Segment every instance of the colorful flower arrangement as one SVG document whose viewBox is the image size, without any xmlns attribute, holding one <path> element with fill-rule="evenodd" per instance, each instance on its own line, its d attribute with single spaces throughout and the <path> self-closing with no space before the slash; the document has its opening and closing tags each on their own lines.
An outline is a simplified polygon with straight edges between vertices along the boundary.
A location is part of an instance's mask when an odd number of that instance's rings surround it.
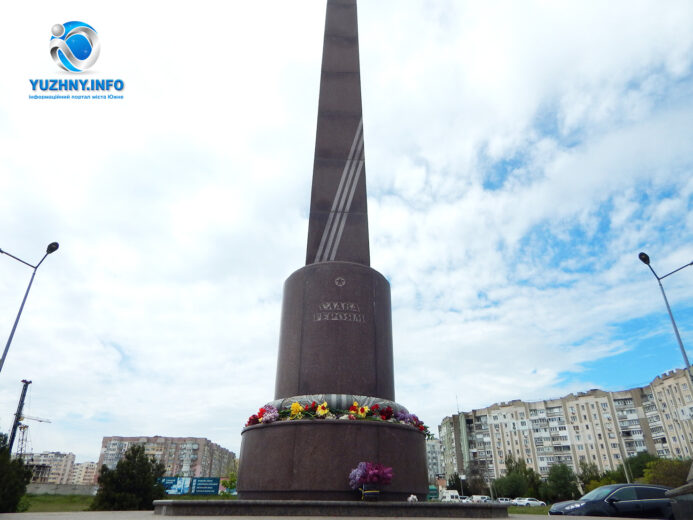
<svg viewBox="0 0 693 520">
<path fill-rule="evenodd" d="M 319 405 L 314 401 L 309 404 L 302 404 L 294 401 L 288 409 L 279 410 L 270 404 L 260 408 L 256 414 L 251 415 L 245 425 L 267 424 L 282 420 L 319 419 L 371 420 L 384 421 L 409 425 L 425 433 L 427 437 L 432 438 L 428 428 L 416 415 L 401 411 L 395 413 L 391 406 L 381 407 L 378 403 L 370 407 L 360 405 L 356 400 L 348 410 L 330 409 L 326 401 Z"/>
<path fill-rule="evenodd" d="M 378 487 L 384 486 L 391 483 L 393 476 L 393 472 L 391 467 L 386 467 L 381 464 L 377 464 L 370 462 L 359 462 L 356 468 L 351 471 L 348 478 L 350 487 L 355 490 L 360 488 L 365 484 L 373 484 Z"/>
</svg>

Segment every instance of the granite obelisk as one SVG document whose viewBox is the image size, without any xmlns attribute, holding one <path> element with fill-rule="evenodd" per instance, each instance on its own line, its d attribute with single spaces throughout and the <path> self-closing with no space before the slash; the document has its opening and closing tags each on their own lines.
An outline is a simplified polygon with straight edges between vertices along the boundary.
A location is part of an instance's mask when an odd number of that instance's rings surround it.
<svg viewBox="0 0 693 520">
<path fill-rule="evenodd" d="M 306 265 L 289 276 L 284 286 L 279 349 L 273 406 L 286 410 L 293 403 L 327 402 L 331 409 L 348 409 L 354 400 L 363 405 L 389 407 L 400 413 L 407 409 L 395 402 L 394 387 L 390 289 L 388 281 L 370 266 L 363 125 L 356 0 L 327 0 L 313 177 L 306 258 Z M 362 460 L 393 466 L 395 477 L 382 496 L 389 500 L 404 500 L 412 493 L 423 499 L 428 491 L 424 434 L 409 425 L 383 421 L 322 420 L 283 421 L 248 426 L 242 433 L 238 489 L 241 499 L 349 500 L 358 497 L 348 486 L 347 475 Z"/>
</svg>

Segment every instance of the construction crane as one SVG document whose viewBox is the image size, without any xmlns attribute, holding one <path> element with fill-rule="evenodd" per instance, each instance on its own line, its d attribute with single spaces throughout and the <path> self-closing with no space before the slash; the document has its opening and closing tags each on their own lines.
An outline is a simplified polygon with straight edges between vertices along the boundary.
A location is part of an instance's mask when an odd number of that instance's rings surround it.
<svg viewBox="0 0 693 520">
<path fill-rule="evenodd" d="M 42 422 L 51 423 L 51 420 L 43 418 L 31 416 L 23 414 L 20 418 L 20 421 L 29 420 L 33 420 L 38 422 Z"/>
<path fill-rule="evenodd" d="M 15 418 L 12 427 L 8 444 L 8 453 L 11 454 L 15 439 L 22 415 L 24 404 L 28 387 L 32 382 L 28 380 L 22 380 L 23 387 L 21 392 L 17 410 L 15 414 Z"/>
<path fill-rule="evenodd" d="M 18 426 L 19 432 L 18 446 L 16 452 L 17 457 L 22 458 L 27 451 L 26 447 L 27 445 L 28 433 L 29 425 L 22 422 L 20 422 Z M 20 417 L 20 421 L 29 420 L 40 422 L 51 423 L 51 420 L 43 418 L 26 415 L 23 415 Z"/>
<path fill-rule="evenodd" d="M 16 453 L 16 457 L 23 459 L 26 452 L 27 436 L 28 425 L 23 424 L 19 424 L 18 428 L 19 430 L 19 434 L 18 447 Z"/>
<path fill-rule="evenodd" d="M 50 423 L 52 421 L 46 419 L 23 414 L 23 410 L 28 387 L 33 382 L 28 380 L 21 380 L 23 385 L 16 413 L 15 414 L 15 419 L 11 431 L 8 445 L 10 454 L 11 454 L 18 428 L 20 429 L 23 443 L 25 444 L 26 430 L 29 427 L 20 422 L 26 419 L 42 422 Z M 22 449 L 26 448 L 22 445 Z"/>
</svg>

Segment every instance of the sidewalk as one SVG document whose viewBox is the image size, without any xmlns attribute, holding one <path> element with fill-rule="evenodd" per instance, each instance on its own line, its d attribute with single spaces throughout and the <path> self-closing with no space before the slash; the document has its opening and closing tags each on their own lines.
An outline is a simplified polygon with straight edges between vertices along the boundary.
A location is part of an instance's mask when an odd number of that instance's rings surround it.
<svg viewBox="0 0 693 520">
<path fill-rule="evenodd" d="M 153 520 L 171 518 L 178 518 L 182 520 L 209 520 L 213 518 L 222 518 L 232 520 L 277 520 L 276 516 L 271 517 L 225 516 L 212 517 L 208 516 L 181 516 L 177 517 L 154 515 L 152 511 L 129 511 L 107 512 L 87 512 L 34 513 L 13 513 L 0 515 L 0 519 L 5 520 L 122 520 Z M 510 514 L 508 518 L 512 520 L 547 520 L 547 515 L 514 514 Z M 339 517 L 313 516 L 286 516 L 285 520 L 332 520 Z M 393 520 L 390 518 L 368 517 L 363 520 Z M 612 520 L 602 517 L 589 517 L 589 520 Z M 417 520 L 427 520 L 424 518 L 417 518 Z M 621 520 L 637 520 L 625 518 Z M 355 516 L 348 519 L 355 520 Z"/>
</svg>

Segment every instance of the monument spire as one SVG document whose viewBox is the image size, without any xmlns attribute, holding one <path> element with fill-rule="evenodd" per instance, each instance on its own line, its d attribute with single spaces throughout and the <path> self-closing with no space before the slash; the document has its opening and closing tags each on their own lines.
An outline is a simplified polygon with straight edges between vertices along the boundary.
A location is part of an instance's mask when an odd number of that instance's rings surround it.
<svg viewBox="0 0 693 520">
<path fill-rule="evenodd" d="M 306 265 L 330 261 L 348 261 L 370 266 L 365 171 L 364 145 L 356 0 L 328 0 L 323 48 L 317 127 L 306 261 Z"/>
<path fill-rule="evenodd" d="M 396 478 L 381 497 L 404 501 L 413 493 L 425 499 L 427 488 L 425 437 L 418 427 L 412 426 L 407 409 L 395 401 L 390 286 L 386 278 L 370 267 L 359 63 L 356 0 L 327 0 L 326 20 L 306 263 L 287 278 L 284 287 L 274 398 L 261 413 L 277 410 L 277 418 L 249 423 L 243 432 L 237 490 L 241 499 L 275 500 L 358 500 L 346 478 L 361 461 L 372 461 L 392 466 Z M 352 408 L 384 412 L 373 420 L 354 420 Z M 318 420 L 310 420 L 317 405 L 327 414 Z M 277 420 L 280 412 L 293 420 Z"/>
</svg>

